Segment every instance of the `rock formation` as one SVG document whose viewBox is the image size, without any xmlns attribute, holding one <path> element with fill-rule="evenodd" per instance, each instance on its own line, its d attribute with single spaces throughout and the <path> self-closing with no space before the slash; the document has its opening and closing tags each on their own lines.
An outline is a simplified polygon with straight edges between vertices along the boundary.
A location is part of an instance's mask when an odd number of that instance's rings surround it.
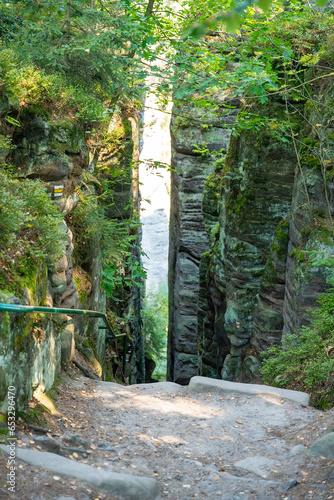
<svg viewBox="0 0 334 500">
<path fill-rule="evenodd" d="M 222 99 L 218 113 L 203 117 L 202 112 L 179 106 L 174 107 L 171 125 L 172 147 L 172 164 L 173 170 L 171 180 L 171 204 L 169 258 L 169 329 L 168 352 L 168 379 L 181 383 L 187 383 L 190 377 L 198 373 L 197 310 L 199 279 L 199 265 L 202 254 L 209 250 L 209 237 L 205 229 L 204 218 L 201 212 L 202 192 L 207 177 L 214 172 L 215 158 L 194 152 L 196 145 L 204 144 L 209 151 L 226 152 L 231 132 L 224 125 L 233 123 L 237 110 L 237 102 L 233 103 L 226 101 L 229 105 L 234 105 L 232 110 L 224 107 Z"/>
<path fill-rule="evenodd" d="M 171 128 L 173 141 L 172 160 L 174 168 L 179 171 L 172 176 L 170 255 L 170 283 L 169 379 L 183 384 L 196 374 L 232 380 L 251 380 L 259 375 L 259 356 L 263 350 L 280 341 L 284 335 L 297 332 L 299 327 L 309 323 L 309 308 L 315 306 L 318 295 L 328 288 L 326 258 L 334 253 L 331 218 L 334 210 L 333 197 L 332 157 L 334 141 L 331 127 L 332 115 L 326 106 L 332 97 L 331 87 L 328 83 L 315 91 L 315 98 L 324 104 L 317 107 L 310 101 L 294 103 L 299 112 L 293 115 L 293 129 L 298 139 L 297 147 L 265 127 L 260 130 L 245 130 L 231 137 L 227 129 L 219 129 L 219 117 L 212 121 L 213 128 L 201 131 L 194 115 L 187 121 L 179 117 L 180 109 L 175 109 Z M 273 119 L 281 119 L 284 104 L 273 98 L 268 106 L 252 106 L 258 115 Z M 227 150 L 226 157 L 214 162 L 213 150 Z M 194 153 L 194 144 L 200 147 L 204 140 L 207 149 L 200 155 Z M 231 123 L 237 113 L 235 109 L 224 119 Z M 320 261 L 318 266 L 311 265 L 311 259 Z M 324 174 L 328 182 L 324 188 Z"/>
<path fill-rule="evenodd" d="M 87 184 L 97 170 L 104 169 L 106 182 L 112 182 L 115 199 L 105 200 L 109 217 L 127 223 L 131 215 L 134 196 L 133 175 L 130 164 L 133 155 L 137 154 L 133 139 L 138 132 L 135 120 L 130 121 L 125 117 L 115 119 L 108 128 L 109 139 L 98 155 L 92 154 L 83 129 L 72 119 L 58 119 L 44 116 L 28 110 L 22 111 L 21 126 L 14 131 L 12 138 L 13 145 L 11 162 L 20 178 L 42 179 L 51 197 L 64 217 L 60 230 L 64 235 L 63 256 L 51 265 L 42 261 L 29 285 L 19 294 L 13 294 L 5 289 L 1 291 L 0 302 L 55 307 L 69 309 L 78 308 L 106 311 L 106 296 L 101 287 L 102 273 L 102 252 L 100 243 L 96 241 L 88 247 L 78 248 L 76 229 L 71 217 L 78 203 L 80 190 L 88 189 L 92 193 L 96 192 L 94 186 Z M 105 378 L 105 362 L 106 332 L 100 329 L 98 321 L 65 314 L 57 314 L 40 319 L 34 315 L 0 313 L 0 402 L 5 405 L 7 387 L 14 384 L 17 389 L 18 408 L 22 408 L 37 387 L 49 390 L 61 368 L 66 370 L 75 354 L 75 346 L 81 351 L 100 377 Z M 133 357 L 132 382 L 142 381 L 144 377 L 144 358 L 143 341 L 140 328 L 141 291 L 138 298 L 134 289 L 129 288 L 122 304 L 122 316 L 129 316 L 129 332 L 134 340 L 135 352 Z M 0 109 L 5 113 L 11 112 L 11 105 L 5 101 Z M 78 256 L 85 256 L 84 270 L 80 267 L 82 263 Z M 115 180 L 113 173 L 114 169 L 122 171 Z M 139 259 L 138 250 L 134 244 L 134 251 Z M 134 205 L 138 211 L 138 195 Z M 116 151 L 113 142 L 118 144 Z"/>
</svg>

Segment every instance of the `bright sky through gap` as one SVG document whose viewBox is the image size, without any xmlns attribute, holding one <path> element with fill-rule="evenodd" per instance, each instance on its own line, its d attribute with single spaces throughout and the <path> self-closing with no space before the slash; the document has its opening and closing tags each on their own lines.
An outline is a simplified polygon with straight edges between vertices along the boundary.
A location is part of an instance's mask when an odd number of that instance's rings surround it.
<svg viewBox="0 0 334 500">
<path fill-rule="evenodd" d="M 150 168 L 144 163 L 140 163 L 139 171 L 141 199 L 141 218 L 143 226 L 142 248 L 149 258 L 143 257 L 143 264 L 147 271 L 146 291 L 157 291 L 159 287 L 167 288 L 168 258 L 168 227 L 170 204 L 169 190 L 170 186 L 170 172 L 165 168 Z M 158 111 L 158 105 L 155 101 L 155 96 L 149 95 L 145 100 L 143 138 L 143 144 L 140 156 L 141 162 L 152 160 L 170 164 L 170 135 L 169 130 L 170 114 Z"/>
</svg>

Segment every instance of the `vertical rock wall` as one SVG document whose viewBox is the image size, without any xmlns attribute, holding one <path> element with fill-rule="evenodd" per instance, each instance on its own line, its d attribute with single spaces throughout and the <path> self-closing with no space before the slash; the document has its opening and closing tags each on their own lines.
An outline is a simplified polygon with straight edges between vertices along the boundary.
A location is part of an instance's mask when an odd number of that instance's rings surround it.
<svg viewBox="0 0 334 500">
<path fill-rule="evenodd" d="M 334 230 L 333 226 L 334 208 L 334 170 L 333 166 L 334 144 L 334 128 L 333 124 L 334 116 L 332 105 L 334 97 L 333 86 L 333 81 L 326 79 L 310 92 L 310 100 L 305 103 L 304 112 L 306 119 L 300 151 L 300 162 L 295 180 L 289 232 L 288 253 L 286 269 L 286 283 L 284 303 L 284 317 L 283 336 L 296 332 L 299 327 L 309 323 L 310 317 L 310 311 L 315 305 L 318 295 L 328 289 L 327 279 L 332 273 L 327 264 L 332 260 L 334 253 Z M 318 261 L 318 265 L 311 264 L 311 260 Z"/>
<path fill-rule="evenodd" d="M 40 387 L 47 390 L 51 388 L 55 377 L 60 372 L 61 364 L 61 348 L 62 340 L 60 331 L 49 317 L 40 317 L 36 314 L 25 315 L 5 312 L 0 312 L 0 411 L 6 411 L 8 386 L 14 386 L 16 390 L 16 402 L 18 410 L 22 410 L 31 397 L 34 390 Z M 20 298 L 3 290 L 0 291 L 0 302 L 7 303 L 44 305 L 47 298 L 48 289 L 47 270 L 46 266 L 41 264 L 32 279 L 31 286 L 25 289 L 25 296 Z"/>
<path fill-rule="evenodd" d="M 171 125 L 172 147 L 172 165 L 171 190 L 170 244 L 169 261 L 169 326 L 168 349 L 168 367 L 167 378 L 185 385 L 192 376 L 198 373 L 197 311 L 199 283 L 199 267 L 201 255 L 209 249 L 209 238 L 205 228 L 203 216 L 201 211 L 203 186 L 207 177 L 214 172 L 215 156 L 208 154 L 193 153 L 195 148 L 204 144 L 209 151 L 226 151 L 231 132 L 224 126 L 233 123 L 236 113 L 235 109 L 227 110 L 221 105 L 217 113 L 205 117 L 200 111 L 178 106 L 174 107 Z"/>
<path fill-rule="evenodd" d="M 67 369 L 75 351 L 75 328 L 71 317 L 64 314 L 54 318 L 28 314 L 2 313 L 0 320 L 1 377 L 0 384 L 0 400 L 4 410 L 6 403 L 6 386 L 15 385 L 18 401 L 18 408 L 23 408 L 36 388 L 50 389 L 55 377 L 61 368 Z M 12 136 L 14 147 L 11 162 L 16 167 L 18 175 L 27 178 L 39 178 L 43 180 L 52 198 L 54 186 L 63 186 L 63 196 L 54 201 L 64 216 L 75 208 L 78 202 L 78 196 L 74 188 L 79 184 L 81 173 L 88 165 L 88 152 L 83 131 L 71 119 L 53 120 L 37 116 L 24 109 L 21 116 L 21 126 Z M 73 276 L 72 250 L 73 252 L 72 234 L 64 221 L 61 226 L 61 230 L 64 234 L 64 255 L 48 269 L 45 262 L 41 261 L 30 280 L 20 292 L 14 295 L 3 290 L 0 298 L 2 302 L 18 304 L 71 308 L 78 306 L 78 295 Z"/>
<path fill-rule="evenodd" d="M 60 368 L 66 370 L 75 354 L 75 346 L 80 347 L 100 376 L 104 379 L 105 351 L 105 331 L 98 328 L 98 321 L 86 320 L 79 316 L 72 317 L 64 313 L 41 319 L 37 316 L 0 313 L 0 407 L 5 410 L 7 385 L 15 385 L 17 391 L 18 407 L 22 409 L 36 388 L 50 389 Z M 78 189 L 87 185 L 87 176 L 92 178 L 98 157 L 90 158 L 84 131 L 71 119 L 55 119 L 37 116 L 28 110 L 23 110 L 21 118 L 21 126 L 13 135 L 14 148 L 11 163 L 17 167 L 18 174 L 23 177 L 42 179 L 52 198 L 55 186 L 63 186 L 63 195 L 53 200 L 63 215 L 71 222 L 70 214 L 75 210 L 79 200 Z M 101 288 L 102 272 L 102 253 L 98 241 L 82 252 L 88 252 L 87 269 L 73 268 L 73 259 L 76 236 L 64 220 L 60 228 L 64 235 L 64 255 L 47 270 L 45 262 L 36 272 L 30 285 L 25 288 L 23 295 L 19 297 L 1 290 L 0 302 L 57 307 L 69 309 L 78 308 L 106 311 L 106 296 Z M 106 167 L 109 173 L 109 180 L 113 183 L 115 199 L 106 200 L 108 216 L 122 220 L 126 227 L 133 210 L 139 211 L 138 182 L 133 184 L 131 162 L 134 154 L 138 156 L 138 127 L 135 119 L 132 124 L 124 116 L 125 132 L 120 134 L 117 122 L 108 131 L 117 144 L 121 144 L 116 155 L 111 148 L 102 150 L 97 168 Z M 134 368 L 132 382 L 144 382 L 144 352 L 141 331 L 141 290 L 135 292 L 129 288 L 123 304 L 124 313 L 129 317 L 130 332 L 135 344 Z M 140 234 L 138 234 L 133 257 L 140 260 Z M 82 279 L 83 287 L 79 296 L 75 280 L 79 273 Z M 89 190 L 93 194 L 94 186 L 90 184 Z"/>
<path fill-rule="evenodd" d="M 250 343 L 256 318 L 259 331 L 265 326 L 267 336 L 270 323 L 282 325 L 282 313 L 284 288 L 277 290 L 275 278 L 259 295 L 268 257 L 271 251 L 277 225 L 288 216 L 290 209 L 296 159 L 287 145 L 273 137 L 264 129 L 260 135 L 249 131 L 241 133 L 239 137 L 232 139 L 226 158 L 222 163 L 220 171 L 207 180 L 204 192 L 204 214 L 209 223 L 215 214 L 216 228 L 209 254 L 202 257 L 202 269 L 201 296 L 205 299 L 199 312 L 203 316 L 203 309 L 207 308 L 206 324 L 199 333 L 201 357 L 201 374 L 233 379 L 240 376 L 243 358 L 250 353 Z M 279 105 L 272 104 L 270 108 L 262 111 L 268 116 L 277 116 Z M 272 295 L 278 300 L 278 311 L 273 308 Z M 287 256 L 285 247 L 282 253 L 283 260 Z M 209 207 L 215 207 L 214 214 L 210 214 Z M 217 195 L 221 202 L 213 201 Z M 281 257 L 280 248 L 274 246 Z"/>
<path fill-rule="evenodd" d="M 289 215 L 293 188 L 296 157 L 290 145 L 279 141 L 264 129 L 260 134 L 253 132 L 243 132 L 238 139 L 232 141 L 226 160 L 224 189 L 225 209 L 225 218 L 222 232 L 224 251 L 223 266 L 225 270 L 226 288 L 226 311 L 224 315 L 224 327 L 231 343 L 230 353 L 224 361 L 222 377 L 226 379 L 234 379 L 241 373 L 242 359 L 249 344 L 253 333 L 254 318 L 262 312 L 261 326 L 265 320 L 267 326 L 277 314 L 270 303 L 271 288 L 267 288 L 268 296 L 262 289 L 262 295 L 259 300 L 259 293 L 268 257 L 271 251 L 276 229 L 279 223 Z M 260 111 L 270 118 L 279 117 L 280 105 L 273 102 L 269 107 Z M 277 283 L 273 279 L 272 287 Z"/>
<path fill-rule="evenodd" d="M 170 251 L 170 295 L 169 378 L 183 383 L 196 374 L 233 380 L 237 378 L 251 380 L 258 376 L 259 354 L 273 344 L 281 341 L 282 336 L 297 332 L 299 327 L 310 322 L 310 308 L 315 307 L 317 296 L 328 288 L 327 280 L 330 271 L 325 262 L 334 255 L 333 220 L 334 208 L 333 155 L 334 150 L 333 115 L 330 104 L 334 100 L 330 82 L 326 81 L 313 90 L 309 101 L 294 103 L 293 110 L 299 108 L 299 113 L 292 113 L 290 117 L 297 142 L 297 154 L 292 142 L 282 141 L 264 127 L 259 131 L 244 130 L 228 144 L 228 135 L 226 131 L 226 158 L 213 165 L 209 156 L 194 156 L 190 145 L 203 142 L 205 132 L 199 137 L 199 128 L 178 118 L 176 109 L 172 124 L 173 150 L 173 166 L 179 171 L 172 176 L 172 209 Z M 273 120 L 282 118 L 283 104 L 274 100 L 267 106 L 252 106 L 254 112 Z"/>
</svg>

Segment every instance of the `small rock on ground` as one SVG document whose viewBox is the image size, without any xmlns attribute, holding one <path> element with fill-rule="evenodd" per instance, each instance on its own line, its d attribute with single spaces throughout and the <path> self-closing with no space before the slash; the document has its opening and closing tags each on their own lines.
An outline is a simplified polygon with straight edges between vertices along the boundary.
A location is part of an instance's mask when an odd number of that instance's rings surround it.
<svg viewBox="0 0 334 500">
<path fill-rule="evenodd" d="M 334 459 L 334 432 L 332 432 L 327 434 L 318 440 L 313 443 L 309 450 L 309 455 L 314 456 L 321 456 L 329 458 Z"/>
</svg>

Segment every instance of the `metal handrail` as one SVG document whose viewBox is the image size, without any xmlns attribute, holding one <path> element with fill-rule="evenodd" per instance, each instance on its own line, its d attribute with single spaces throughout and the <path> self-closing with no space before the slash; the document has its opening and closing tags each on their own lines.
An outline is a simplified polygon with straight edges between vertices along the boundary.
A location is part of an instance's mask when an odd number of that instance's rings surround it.
<svg viewBox="0 0 334 500">
<path fill-rule="evenodd" d="M 0 303 L 0 312 L 4 311 L 22 313 L 32 313 L 36 312 L 45 313 L 56 313 L 72 315 L 74 314 L 79 315 L 85 315 L 85 316 L 101 318 L 104 322 L 104 326 L 99 326 L 99 329 L 106 329 L 109 334 L 109 338 L 117 339 L 124 338 L 123 368 L 123 373 L 125 378 L 126 358 L 127 344 L 128 340 L 132 345 L 132 341 L 127 334 L 123 334 L 115 335 L 112 330 L 111 326 L 107 318 L 107 314 L 97 311 L 77 309 L 54 308 L 41 306 L 29 305 L 20 305 L 14 304 Z"/>
</svg>

